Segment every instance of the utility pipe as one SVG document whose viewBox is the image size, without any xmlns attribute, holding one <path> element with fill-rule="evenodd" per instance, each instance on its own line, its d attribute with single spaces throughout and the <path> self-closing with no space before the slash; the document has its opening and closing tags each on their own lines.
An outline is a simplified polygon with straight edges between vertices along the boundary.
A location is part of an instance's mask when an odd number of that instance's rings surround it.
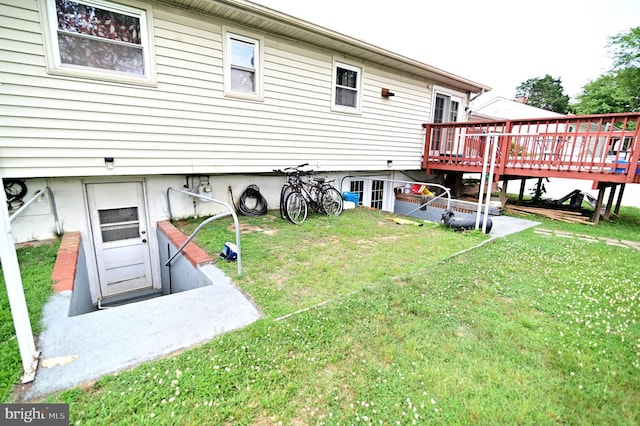
<svg viewBox="0 0 640 426">
<path fill-rule="evenodd" d="M 54 196 L 50 188 L 46 187 L 37 192 L 30 200 L 26 202 L 17 210 L 9 217 L 10 224 L 25 210 L 37 199 L 42 196 L 46 193 L 49 199 L 50 205 L 51 205 L 55 223 L 56 232 L 59 236 L 62 232 L 62 227 L 59 222 L 57 209 Z"/>
</svg>

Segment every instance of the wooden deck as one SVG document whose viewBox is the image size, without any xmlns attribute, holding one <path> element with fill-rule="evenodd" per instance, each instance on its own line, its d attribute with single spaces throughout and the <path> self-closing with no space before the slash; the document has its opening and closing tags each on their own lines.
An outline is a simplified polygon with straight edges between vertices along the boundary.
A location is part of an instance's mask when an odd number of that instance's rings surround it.
<svg viewBox="0 0 640 426">
<path fill-rule="evenodd" d="M 490 160 L 492 147 L 496 144 L 494 179 L 499 180 L 518 178 L 538 178 L 549 177 L 591 180 L 594 188 L 608 185 L 640 183 L 640 144 L 638 140 L 640 133 L 640 113 L 627 113 L 606 115 L 572 116 L 557 118 L 478 122 L 432 123 L 422 125 L 426 129 L 423 167 L 427 173 L 447 172 L 482 173 L 485 158 Z"/>
</svg>

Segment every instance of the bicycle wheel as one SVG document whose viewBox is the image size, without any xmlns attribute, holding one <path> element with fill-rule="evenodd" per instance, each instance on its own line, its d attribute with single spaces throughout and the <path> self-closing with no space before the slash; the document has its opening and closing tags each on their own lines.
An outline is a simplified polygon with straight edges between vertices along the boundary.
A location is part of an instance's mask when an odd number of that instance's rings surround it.
<svg viewBox="0 0 640 426">
<path fill-rule="evenodd" d="M 325 213 L 330 216 L 338 216 L 342 213 L 343 207 L 343 200 L 341 195 L 336 189 L 332 187 L 323 188 L 321 195 L 322 208 Z"/>
<path fill-rule="evenodd" d="M 305 221 L 308 213 L 306 200 L 302 194 L 298 192 L 292 192 L 286 197 L 284 208 L 286 216 L 288 220 L 295 224 L 299 224 Z"/>
<path fill-rule="evenodd" d="M 285 208 L 285 202 L 289 194 L 291 194 L 293 190 L 292 185 L 289 183 L 285 183 L 282 188 L 281 190 L 280 199 L 280 210 L 281 218 L 283 219 L 287 219 Z"/>
</svg>

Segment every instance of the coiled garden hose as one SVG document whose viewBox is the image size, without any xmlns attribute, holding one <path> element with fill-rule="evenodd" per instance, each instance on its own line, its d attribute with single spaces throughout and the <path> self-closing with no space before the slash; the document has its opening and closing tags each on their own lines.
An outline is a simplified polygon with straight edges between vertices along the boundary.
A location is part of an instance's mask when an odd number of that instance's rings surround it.
<svg viewBox="0 0 640 426">
<path fill-rule="evenodd" d="M 258 216 L 265 215 L 268 209 L 267 202 L 263 195 L 261 194 L 258 185 L 252 184 L 247 187 L 240 196 L 237 206 L 234 200 L 233 193 L 230 186 L 229 189 L 234 206 L 239 213 L 245 216 Z M 247 201 L 254 200 L 256 201 L 249 203 L 253 207 L 248 207 Z"/>
</svg>

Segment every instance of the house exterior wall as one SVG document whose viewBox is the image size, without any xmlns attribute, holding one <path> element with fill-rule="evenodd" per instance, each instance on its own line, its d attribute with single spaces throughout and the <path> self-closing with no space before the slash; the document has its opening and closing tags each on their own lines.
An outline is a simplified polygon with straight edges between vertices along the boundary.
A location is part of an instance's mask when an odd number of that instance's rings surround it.
<svg viewBox="0 0 640 426">
<path fill-rule="evenodd" d="M 53 195 L 53 202 L 46 196 L 41 197 L 15 218 L 12 224 L 12 234 L 17 242 L 51 239 L 55 236 L 55 224 L 53 211 L 55 207 L 63 232 L 76 231 L 81 232 L 83 241 L 91 241 L 90 228 L 86 208 L 85 183 L 124 182 L 138 177 L 91 177 L 85 178 L 65 177 L 63 178 L 34 178 L 25 180 L 28 191 L 23 201 L 28 200 L 44 187 L 49 187 Z M 176 192 L 171 192 L 167 200 L 167 188 L 173 188 L 185 190 L 186 180 L 185 176 L 174 176 L 156 175 L 145 177 L 143 181 L 147 200 L 148 219 L 154 233 L 156 222 L 170 219 L 168 202 L 171 202 L 171 211 L 173 218 L 208 216 L 225 211 L 224 207 L 214 203 L 198 201 L 194 203 L 192 198 Z M 270 208 L 278 209 L 279 199 L 279 192 L 285 178 L 279 176 L 224 175 L 210 176 L 211 191 L 210 197 L 224 202 L 233 207 L 233 202 L 227 189 L 231 186 L 235 201 L 249 184 L 258 185 Z M 332 176 L 330 173 L 321 176 Z"/>
<path fill-rule="evenodd" d="M 204 178 L 211 187 L 210 196 L 231 205 L 230 187 L 236 200 L 249 184 L 258 185 L 270 209 L 277 209 L 283 178 L 271 171 L 306 163 L 322 177 L 334 180 L 342 193 L 341 179 L 347 175 L 370 176 L 391 179 L 406 170 L 420 170 L 424 143 L 423 123 L 431 121 L 433 100 L 437 88 L 463 94 L 460 112 L 468 105 L 469 93 L 457 86 L 461 80 L 437 74 L 438 82 L 430 81 L 432 71 L 413 67 L 413 60 L 389 62 L 408 71 L 381 66 L 369 60 L 341 55 L 329 49 L 277 36 L 155 0 L 116 0 L 120 3 L 143 9 L 150 31 L 151 77 L 140 85 L 114 77 L 78 76 L 55 69 L 46 7 L 48 0 L 0 0 L 0 178 L 23 179 L 29 190 L 23 201 L 27 201 L 41 188 L 50 187 L 53 199 L 42 198 L 30 205 L 12 222 L 12 234 L 17 243 L 54 237 L 54 207 L 64 232 L 80 232 L 91 301 L 95 304 L 102 292 L 99 283 L 99 238 L 93 239 L 86 189 L 88 183 L 142 182 L 148 235 L 154 288 L 158 288 L 161 277 L 156 224 L 171 217 L 208 216 L 225 211 L 219 204 L 198 201 L 176 192 L 167 196 L 167 188 L 195 190 L 194 179 Z M 251 99 L 225 94 L 225 32 L 260 41 L 261 95 Z M 360 69 L 359 109 L 352 114 L 332 108 L 335 62 Z M 392 209 L 393 187 L 385 185 L 385 208 Z M 390 98 L 381 96 L 383 87 L 396 94 Z"/>
<path fill-rule="evenodd" d="M 307 162 L 314 168 L 329 171 L 387 170 L 389 160 L 393 170 L 419 169 L 424 138 L 421 123 L 430 120 L 431 83 L 305 45 L 233 26 L 226 22 L 152 2 L 154 43 L 157 86 L 140 86 L 47 74 L 45 40 L 40 9 L 45 3 L 35 0 L 0 0 L 2 42 L 0 59 L 0 127 L 0 166 L 3 178 L 193 174 L 256 173 Z M 264 39 L 264 100 L 254 101 L 225 97 L 223 81 L 223 28 Z M 362 67 L 362 114 L 348 114 L 331 111 L 333 60 Z M 393 91 L 395 96 L 387 99 L 379 95 L 383 86 Z M 105 168 L 104 157 L 114 157 L 114 169 Z"/>
</svg>

